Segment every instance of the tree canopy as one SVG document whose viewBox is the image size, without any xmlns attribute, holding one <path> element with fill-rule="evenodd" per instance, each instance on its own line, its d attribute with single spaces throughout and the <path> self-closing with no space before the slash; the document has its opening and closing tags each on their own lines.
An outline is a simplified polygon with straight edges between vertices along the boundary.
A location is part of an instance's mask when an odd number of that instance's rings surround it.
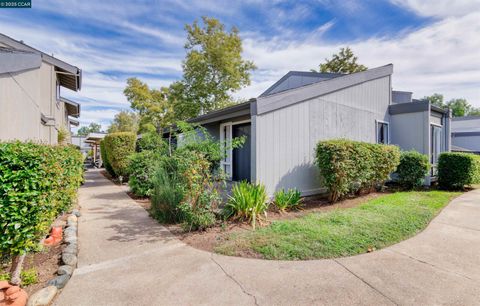
<svg viewBox="0 0 480 306">
<path fill-rule="evenodd" d="M 93 122 L 88 125 L 89 126 L 84 126 L 78 129 L 77 134 L 77 135 L 84 136 L 88 135 L 90 133 L 96 133 L 101 132 L 101 125 L 97 123 L 93 123 Z"/>
<path fill-rule="evenodd" d="M 173 117 L 173 103 L 169 99 L 169 95 L 170 89 L 163 87 L 160 90 L 152 89 L 145 83 L 136 78 L 129 78 L 127 81 L 127 86 L 124 90 L 124 93 L 130 103 L 132 109 L 138 113 L 139 117 L 139 132 L 150 132 L 157 131 L 161 128 L 166 126 L 172 123 L 170 119 Z"/>
<path fill-rule="evenodd" d="M 237 28 L 233 27 L 230 31 L 226 31 L 224 25 L 214 18 L 202 17 L 202 26 L 196 21 L 191 25 L 186 25 L 187 40 L 185 46 L 186 56 L 182 64 L 183 73 L 182 79 L 173 83 L 168 87 L 157 89 L 150 88 L 147 84 L 136 78 L 129 78 L 124 93 L 130 103 L 133 110 L 138 113 L 140 118 L 139 127 L 140 132 L 154 131 L 170 125 L 179 120 L 185 120 L 198 115 L 236 103 L 231 94 L 250 84 L 250 72 L 256 68 L 252 61 L 242 59 L 242 42 Z"/>
<path fill-rule="evenodd" d="M 196 20 L 192 25 L 186 25 L 187 39 L 185 46 L 187 53 L 182 66 L 183 70 L 183 98 L 191 104 L 196 109 L 197 113 L 203 113 L 224 107 L 232 102 L 231 94 L 250 84 L 250 72 L 256 68 L 253 62 L 242 59 L 242 42 L 237 28 L 233 27 L 230 31 L 226 31 L 224 25 L 216 18 L 202 17 L 203 23 L 202 27 Z"/>
<path fill-rule="evenodd" d="M 444 101 L 444 97 L 442 94 L 434 93 L 433 95 L 422 98 L 431 102 L 432 104 L 442 108 L 451 108 L 453 117 L 474 116 L 480 116 L 480 107 L 478 108 L 473 107 L 466 99 L 462 98 L 456 98 L 452 99 L 447 102 Z"/>
<path fill-rule="evenodd" d="M 131 111 L 124 110 L 116 114 L 107 131 L 108 133 L 123 132 L 131 132 L 137 134 L 139 127 L 139 122 L 138 124 L 139 119 L 137 114 Z"/>
<path fill-rule="evenodd" d="M 333 54 L 331 59 L 325 59 L 325 63 L 319 64 L 319 71 L 323 73 L 343 73 L 348 74 L 367 70 L 368 68 L 361 64 L 357 63 L 358 57 L 354 55 L 353 51 L 348 47 L 344 48 L 341 48 L 337 54 Z"/>
</svg>

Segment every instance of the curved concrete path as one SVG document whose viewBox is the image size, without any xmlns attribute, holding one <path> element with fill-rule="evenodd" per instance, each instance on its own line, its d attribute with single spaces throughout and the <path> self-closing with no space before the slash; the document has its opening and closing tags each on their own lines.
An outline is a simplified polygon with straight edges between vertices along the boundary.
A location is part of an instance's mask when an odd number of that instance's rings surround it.
<svg viewBox="0 0 480 306">
<path fill-rule="evenodd" d="M 341 259 L 291 262 L 259 260 L 221 256 L 194 249 L 177 240 L 163 227 L 149 217 L 145 211 L 127 196 L 122 188 L 114 185 L 94 170 L 86 173 L 86 183 L 79 192 L 82 215 L 79 222 L 79 264 L 72 278 L 56 300 L 56 305 L 304 305 L 480 305 L 480 190 L 472 191 L 454 200 L 428 227 L 425 231 L 413 238 L 377 252 Z"/>
</svg>

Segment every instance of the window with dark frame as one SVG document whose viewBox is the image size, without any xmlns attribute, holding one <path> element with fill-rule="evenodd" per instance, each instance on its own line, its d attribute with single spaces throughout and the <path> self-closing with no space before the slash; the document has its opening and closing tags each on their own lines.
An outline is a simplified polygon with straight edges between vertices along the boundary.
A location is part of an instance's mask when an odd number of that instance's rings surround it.
<svg viewBox="0 0 480 306">
<path fill-rule="evenodd" d="M 380 144 L 388 144 L 389 142 L 389 124 L 385 122 L 383 122 L 377 121 L 377 143 Z"/>
</svg>

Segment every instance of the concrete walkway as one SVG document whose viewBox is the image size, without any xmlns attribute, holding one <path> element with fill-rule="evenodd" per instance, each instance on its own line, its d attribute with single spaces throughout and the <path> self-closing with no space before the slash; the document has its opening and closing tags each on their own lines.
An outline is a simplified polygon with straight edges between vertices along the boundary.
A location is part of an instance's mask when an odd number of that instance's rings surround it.
<svg viewBox="0 0 480 306">
<path fill-rule="evenodd" d="M 149 217 L 146 212 L 126 195 L 121 187 L 116 186 L 107 180 L 97 171 L 89 171 L 86 175 L 86 183 L 81 189 L 79 194 L 82 214 L 79 225 L 79 265 L 72 278 L 58 298 L 55 304 L 68 306 L 93 305 L 480 305 L 480 190 L 469 192 L 456 199 L 419 235 L 396 245 L 373 253 L 334 260 L 323 260 L 292 262 L 259 260 L 221 256 L 194 249 L 177 240 L 163 227 Z"/>
</svg>

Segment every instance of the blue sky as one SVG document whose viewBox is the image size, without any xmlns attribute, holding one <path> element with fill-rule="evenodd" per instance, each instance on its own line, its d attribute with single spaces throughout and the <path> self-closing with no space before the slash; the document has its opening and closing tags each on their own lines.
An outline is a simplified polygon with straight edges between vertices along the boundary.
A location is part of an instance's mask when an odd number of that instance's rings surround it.
<svg viewBox="0 0 480 306">
<path fill-rule="evenodd" d="M 81 123 L 98 122 L 106 127 L 117 111 L 130 107 L 122 93 L 127 77 L 137 76 L 153 87 L 165 86 L 181 77 L 181 62 L 185 54 L 183 48 L 185 38 L 184 25 L 204 16 L 219 18 L 228 27 L 237 26 L 244 42 L 244 57 L 255 62 L 258 68 L 252 75 L 252 85 L 234 94 L 238 97 L 248 98 L 257 96 L 289 70 L 307 70 L 318 67 L 319 63 L 344 46 L 350 46 L 359 57 L 360 62 L 370 67 L 394 63 L 393 85 L 395 89 L 413 91 L 416 98 L 436 92 L 445 94 L 446 98 L 463 97 L 480 107 L 480 0 L 416 0 L 361 0 L 261 1 L 256 0 L 238 1 L 177 1 L 106 0 L 102 1 L 32 0 L 32 9 L 12 9 L 0 11 L 0 32 L 15 38 L 79 67 L 83 70 L 83 89 L 78 93 L 63 91 L 64 95 L 82 103 Z"/>
</svg>

